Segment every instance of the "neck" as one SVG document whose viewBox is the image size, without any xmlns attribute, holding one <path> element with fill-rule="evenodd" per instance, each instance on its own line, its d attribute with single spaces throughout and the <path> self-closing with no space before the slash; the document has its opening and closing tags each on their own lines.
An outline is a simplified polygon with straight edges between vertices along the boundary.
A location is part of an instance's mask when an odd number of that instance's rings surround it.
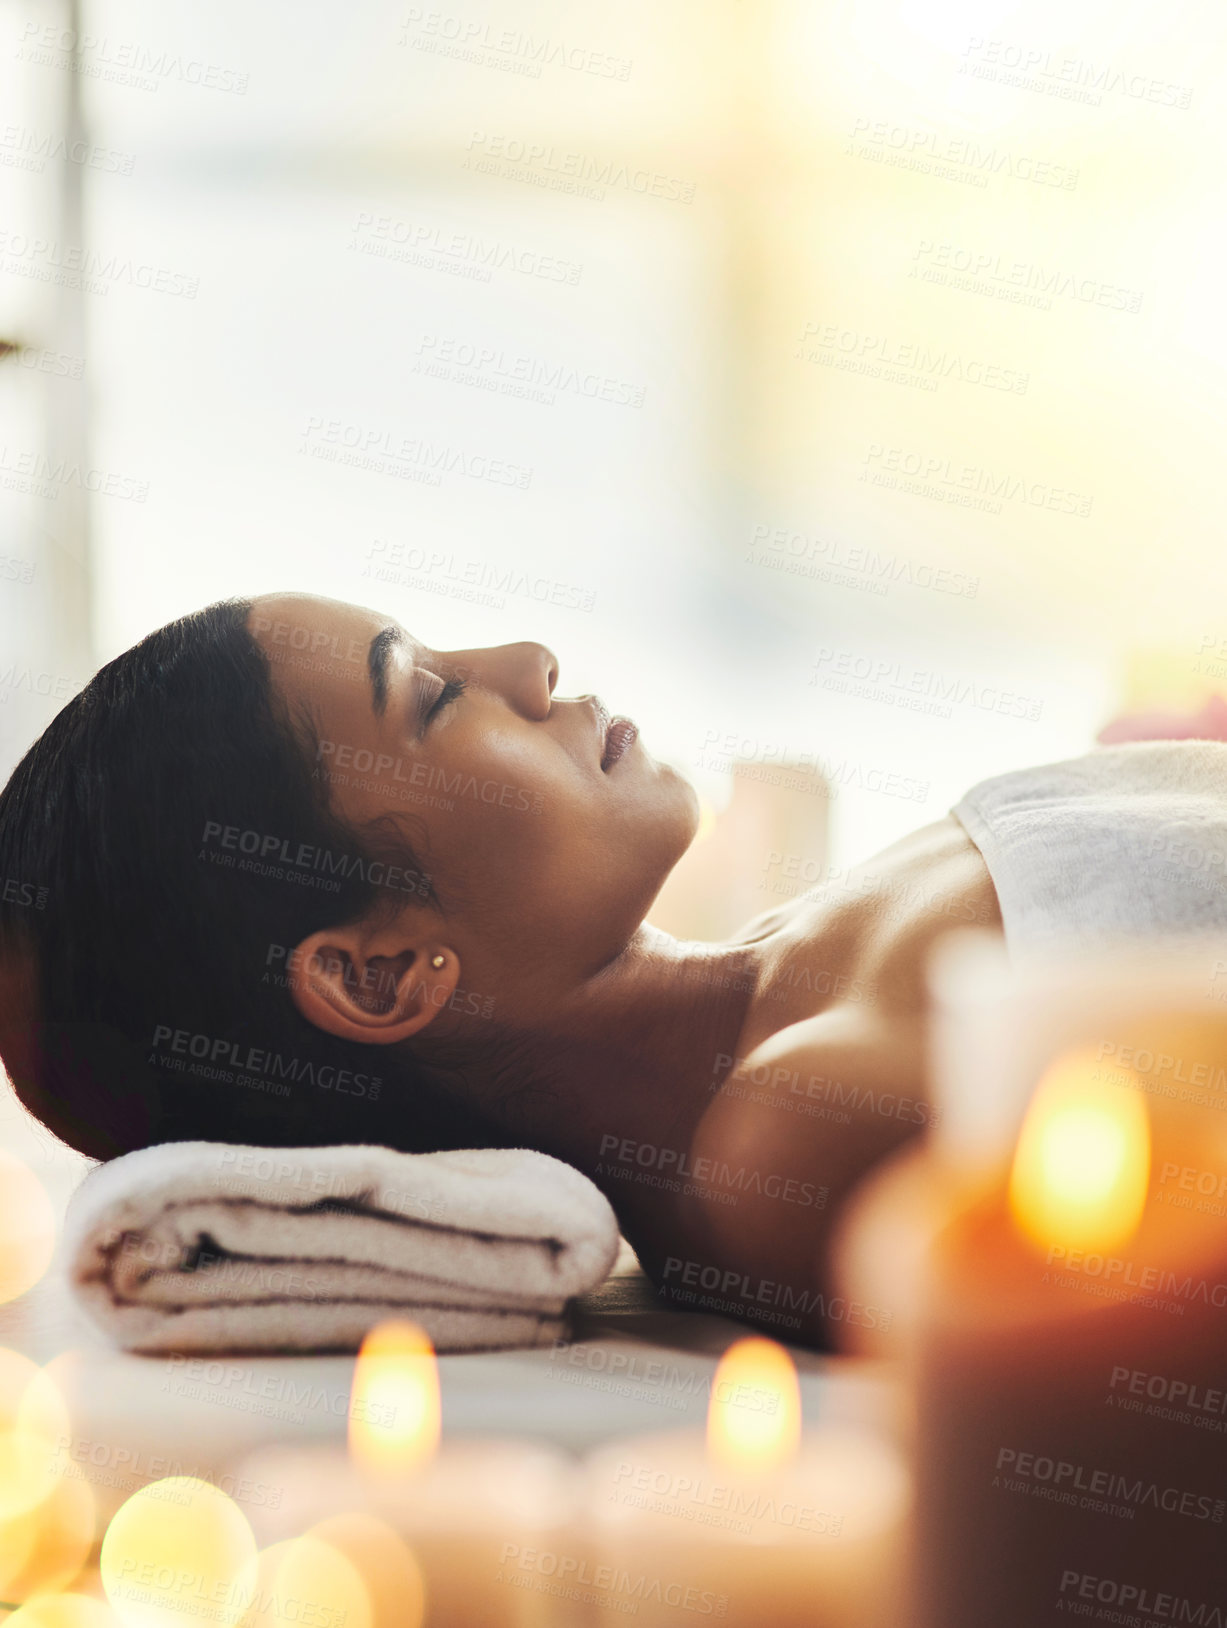
<svg viewBox="0 0 1227 1628">
<path fill-rule="evenodd" d="M 764 968 L 760 944 L 713 944 L 676 940 L 659 930 L 643 925 L 620 954 L 524 1032 L 501 1036 L 497 1062 L 481 1085 L 479 1107 L 507 1133 L 509 1145 L 527 1145 L 565 1160 L 602 1184 L 619 1210 L 634 1211 L 636 1196 L 649 1190 L 635 1174 L 664 1173 L 684 1160 L 697 1125 L 718 1084 L 725 1078 Z"/>
<path fill-rule="evenodd" d="M 716 1085 L 724 1079 L 759 983 L 762 965 L 758 946 L 713 944 L 676 940 L 655 929 L 643 927 L 620 957 L 589 984 L 564 1020 L 557 1035 L 558 1060 L 570 1059 L 570 1068 L 558 1079 L 571 1112 L 560 1113 L 552 1134 L 559 1144 L 555 1152 L 591 1175 L 597 1164 L 607 1164 L 617 1143 L 635 1143 L 646 1162 L 650 1148 L 682 1158 Z"/>
</svg>

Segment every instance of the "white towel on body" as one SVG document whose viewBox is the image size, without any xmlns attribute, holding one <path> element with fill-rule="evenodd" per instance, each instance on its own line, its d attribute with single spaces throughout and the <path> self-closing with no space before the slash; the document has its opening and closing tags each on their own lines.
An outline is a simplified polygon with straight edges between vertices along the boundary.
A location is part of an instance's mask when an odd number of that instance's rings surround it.
<svg viewBox="0 0 1227 1628">
<path fill-rule="evenodd" d="M 1192 739 L 1141 742 L 1098 748 L 1081 757 L 1009 772 L 978 783 L 952 809 L 985 860 L 999 899 L 1007 947 L 1014 961 L 1047 956 L 1056 945 L 1091 950 L 1119 940 L 1192 940 L 1227 932 L 1227 742 Z"/>
<path fill-rule="evenodd" d="M 64 1244 L 71 1285 L 91 1320 L 126 1349 L 142 1352 L 247 1350 L 354 1351 L 369 1328 L 390 1317 L 407 1317 L 423 1326 L 440 1352 L 545 1344 L 559 1333 L 566 1300 L 602 1283 L 618 1252 L 618 1230 L 611 1206 L 589 1178 L 555 1158 L 528 1150 L 481 1149 L 413 1155 L 365 1144 L 281 1150 L 198 1141 L 153 1145 L 92 1169 L 68 1204 Z"/>
</svg>

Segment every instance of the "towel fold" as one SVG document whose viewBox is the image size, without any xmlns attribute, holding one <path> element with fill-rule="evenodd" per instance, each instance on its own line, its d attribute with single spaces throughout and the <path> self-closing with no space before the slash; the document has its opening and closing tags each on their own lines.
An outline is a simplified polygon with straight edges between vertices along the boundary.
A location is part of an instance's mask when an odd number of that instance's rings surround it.
<svg viewBox="0 0 1227 1628">
<path fill-rule="evenodd" d="M 89 1318 L 127 1350 L 142 1352 L 250 1350 L 354 1351 L 373 1324 L 397 1315 L 421 1324 L 440 1352 L 540 1345 L 558 1336 L 567 1299 L 602 1283 L 618 1252 L 618 1231 L 610 1204 L 590 1180 L 558 1159 L 528 1150 L 485 1149 L 412 1155 L 373 1145 L 273 1149 L 204 1142 L 180 1142 L 148 1147 L 92 1169 L 69 1202 L 64 1241 L 70 1282 Z"/>
</svg>

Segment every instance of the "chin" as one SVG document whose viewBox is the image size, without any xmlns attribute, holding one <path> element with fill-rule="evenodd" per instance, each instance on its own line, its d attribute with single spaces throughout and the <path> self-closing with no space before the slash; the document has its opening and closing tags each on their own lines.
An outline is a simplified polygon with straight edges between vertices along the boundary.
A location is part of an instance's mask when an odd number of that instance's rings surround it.
<svg viewBox="0 0 1227 1628">
<path fill-rule="evenodd" d="M 687 831 L 686 846 L 688 847 L 698 832 L 701 821 L 701 804 L 697 791 L 690 781 L 679 775 L 679 779 L 684 792 L 687 817 Z"/>
<path fill-rule="evenodd" d="M 678 770 L 669 765 L 663 765 L 669 784 L 671 811 L 676 821 L 680 845 L 670 863 L 670 869 L 691 844 L 699 828 L 701 815 L 698 793 L 690 781 Z"/>
</svg>

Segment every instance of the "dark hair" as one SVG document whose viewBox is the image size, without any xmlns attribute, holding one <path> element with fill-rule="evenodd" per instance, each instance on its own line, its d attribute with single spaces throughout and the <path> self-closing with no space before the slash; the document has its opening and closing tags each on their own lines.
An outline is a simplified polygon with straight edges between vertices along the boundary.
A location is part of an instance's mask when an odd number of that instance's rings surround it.
<svg viewBox="0 0 1227 1628">
<path fill-rule="evenodd" d="M 26 753 L 0 796 L 0 1050 L 19 1097 L 55 1134 L 92 1157 L 106 1158 L 155 1142 L 196 1138 L 285 1146 L 367 1141 L 424 1150 L 490 1140 L 489 1128 L 457 1113 L 402 1046 L 360 1046 L 325 1034 L 299 1015 L 286 984 L 287 956 L 308 933 L 405 903 L 405 881 L 437 907 L 437 894 L 416 859 L 401 818 L 390 815 L 356 832 L 330 810 L 326 778 L 316 769 L 310 718 L 291 716 L 273 692 L 268 658 L 246 629 L 250 602 L 231 599 L 175 621 L 104 666 Z M 381 884 L 380 861 L 400 866 L 398 890 Z"/>
</svg>

